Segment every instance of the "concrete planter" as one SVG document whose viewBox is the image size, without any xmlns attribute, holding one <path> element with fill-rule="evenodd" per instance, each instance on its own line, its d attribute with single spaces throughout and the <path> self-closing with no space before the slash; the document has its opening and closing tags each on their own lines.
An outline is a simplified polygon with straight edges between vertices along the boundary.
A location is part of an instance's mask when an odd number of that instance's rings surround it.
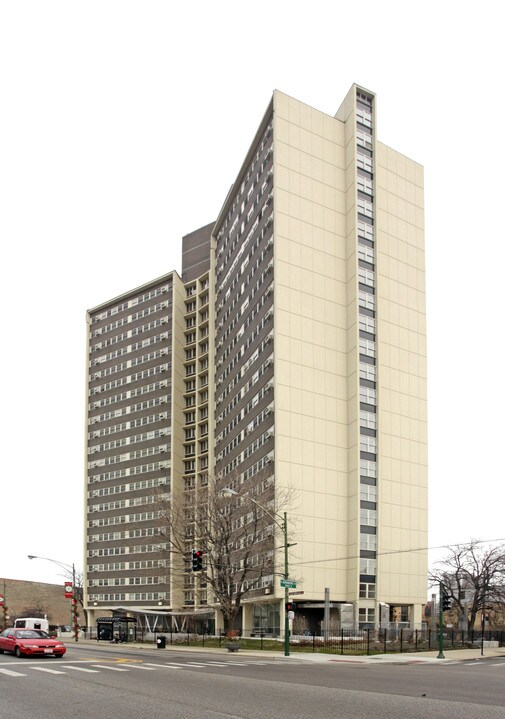
<svg viewBox="0 0 505 719">
<path fill-rule="evenodd" d="M 231 642 L 225 645 L 229 653 L 230 652 L 237 652 L 240 648 L 240 644 L 237 642 Z"/>
</svg>

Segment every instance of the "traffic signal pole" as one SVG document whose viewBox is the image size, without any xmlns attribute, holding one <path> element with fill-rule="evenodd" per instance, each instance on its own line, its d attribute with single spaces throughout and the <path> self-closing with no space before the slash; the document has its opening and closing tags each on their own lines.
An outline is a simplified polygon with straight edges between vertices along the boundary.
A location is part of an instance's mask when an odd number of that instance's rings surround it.
<svg viewBox="0 0 505 719">
<path fill-rule="evenodd" d="M 284 642 L 284 656 L 290 656 L 289 626 L 289 616 L 288 612 L 289 594 L 289 588 L 286 582 L 285 591 L 285 624 L 284 629 L 285 633 Z M 287 513 L 284 512 L 283 530 L 284 532 L 284 576 L 285 580 L 289 580 L 288 550 L 289 549 L 287 527 Z"/>
<path fill-rule="evenodd" d="M 438 634 L 439 642 L 439 652 L 437 656 L 438 659 L 445 659 L 443 651 L 443 615 L 444 593 L 444 588 L 442 583 L 439 583 L 439 630 Z"/>
</svg>

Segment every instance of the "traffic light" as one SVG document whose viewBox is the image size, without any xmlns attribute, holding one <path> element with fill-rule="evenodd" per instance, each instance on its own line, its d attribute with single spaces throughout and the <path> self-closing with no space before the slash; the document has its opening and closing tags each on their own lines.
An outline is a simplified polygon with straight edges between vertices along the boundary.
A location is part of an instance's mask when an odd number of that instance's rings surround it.
<svg viewBox="0 0 505 719">
<path fill-rule="evenodd" d="M 198 572 L 202 571 L 203 565 L 203 552 L 200 550 L 192 550 L 192 572 Z"/>
<path fill-rule="evenodd" d="M 451 607 L 451 599 L 449 595 L 446 591 L 443 591 L 442 596 L 442 610 L 445 611 L 449 610 Z"/>
<path fill-rule="evenodd" d="M 286 612 L 293 611 L 295 611 L 296 607 L 296 604 L 292 602 L 289 602 L 285 604 L 285 608 Z"/>
</svg>

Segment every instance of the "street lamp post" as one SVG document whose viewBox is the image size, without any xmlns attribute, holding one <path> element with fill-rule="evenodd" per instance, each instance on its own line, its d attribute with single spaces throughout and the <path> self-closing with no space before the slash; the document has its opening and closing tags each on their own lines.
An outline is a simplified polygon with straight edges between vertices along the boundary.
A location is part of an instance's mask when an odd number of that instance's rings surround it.
<svg viewBox="0 0 505 719">
<path fill-rule="evenodd" d="M 50 558 L 33 555 L 28 555 L 29 560 L 40 559 L 54 563 L 61 567 L 67 571 L 71 571 L 72 575 L 72 588 L 71 611 L 71 626 L 73 627 L 74 637 L 74 641 L 78 643 L 78 628 L 75 615 L 76 611 L 76 592 L 75 581 L 76 575 L 75 568 L 75 564 L 70 565 Z"/>
<path fill-rule="evenodd" d="M 289 553 L 288 532 L 287 513 L 280 514 L 272 511 L 248 495 L 242 495 L 238 492 L 230 488 L 224 488 L 221 493 L 225 496 L 233 496 L 245 497 L 265 512 L 277 525 L 283 531 L 284 545 L 284 571 L 283 576 L 284 580 L 284 601 L 284 656 L 290 656 L 289 629 L 289 617 L 287 608 L 289 601 Z"/>
</svg>

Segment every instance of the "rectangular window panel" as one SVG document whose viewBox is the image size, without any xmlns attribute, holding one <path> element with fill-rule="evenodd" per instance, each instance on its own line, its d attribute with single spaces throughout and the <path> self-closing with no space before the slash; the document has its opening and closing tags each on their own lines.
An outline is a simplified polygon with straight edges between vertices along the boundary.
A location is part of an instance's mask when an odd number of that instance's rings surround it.
<svg viewBox="0 0 505 719">
<path fill-rule="evenodd" d="M 376 576 L 376 559 L 360 558 L 360 574 L 363 575 Z"/>
<path fill-rule="evenodd" d="M 358 278 L 359 282 L 368 286 L 374 287 L 374 271 L 366 268 L 358 267 Z"/>
<path fill-rule="evenodd" d="M 363 331 L 367 332 L 371 334 L 375 334 L 376 327 L 375 318 L 365 315 L 359 314 L 359 329 Z"/>
<path fill-rule="evenodd" d="M 372 264 L 375 262 L 375 257 L 374 248 L 367 245 L 358 244 L 358 257 L 363 260 Z"/>
<path fill-rule="evenodd" d="M 365 534 L 361 533 L 360 536 L 360 549 L 364 551 L 376 551 L 376 535 L 369 534 Z"/>
<path fill-rule="evenodd" d="M 360 435 L 360 451 L 372 453 L 372 454 L 376 454 L 376 437 L 369 436 L 365 435 Z M 374 499 L 370 501 L 375 501 Z"/>
<path fill-rule="evenodd" d="M 375 308 L 375 296 L 371 293 L 360 290 L 359 293 L 359 306 L 367 309 L 374 310 Z"/>
<path fill-rule="evenodd" d="M 374 599 L 376 596 L 376 585 L 371 583 L 360 583 L 359 594 L 360 598 Z"/>
<path fill-rule="evenodd" d="M 376 429 L 377 421 L 376 414 L 365 410 L 360 410 L 360 426 L 365 427 L 371 429 Z"/>
<path fill-rule="evenodd" d="M 373 163 L 372 158 L 362 153 L 358 152 L 357 155 L 357 167 L 368 172 L 373 173 Z"/>
<path fill-rule="evenodd" d="M 358 236 L 359 237 L 372 241 L 374 240 L 374 235 L 373 226 L 367 222 L 362 220 L 358 220 L 357 224 Z"/>
<path fill-rule="evenodd" d="M 367 404 L 376 405 L 376 390 L 368 387 L 360 387 L 360 401 Z"/>
<path fill-rule="evenodd" d="M 375 365 L 364 362 L 360 362 L 360 378 L 365 379 L 371 381 L 376 381 L 376 369 Z"/>
<path fill-rule="evenodd" d="M 360 508 L 360 523 L 362 526 L 366 526 L 377 527 L 377 514 L 376 510 Z M 368 572 L 360 572 L 365 574 Z"/>
<path fill-rule="evenodd" d="M 371 340 L 360 338 L 359 341 L 359 353 L 372 358 L 375 358 L 375 342 Z M 361 400 L 364 401 L 366 400 Z"/>
</svg>

